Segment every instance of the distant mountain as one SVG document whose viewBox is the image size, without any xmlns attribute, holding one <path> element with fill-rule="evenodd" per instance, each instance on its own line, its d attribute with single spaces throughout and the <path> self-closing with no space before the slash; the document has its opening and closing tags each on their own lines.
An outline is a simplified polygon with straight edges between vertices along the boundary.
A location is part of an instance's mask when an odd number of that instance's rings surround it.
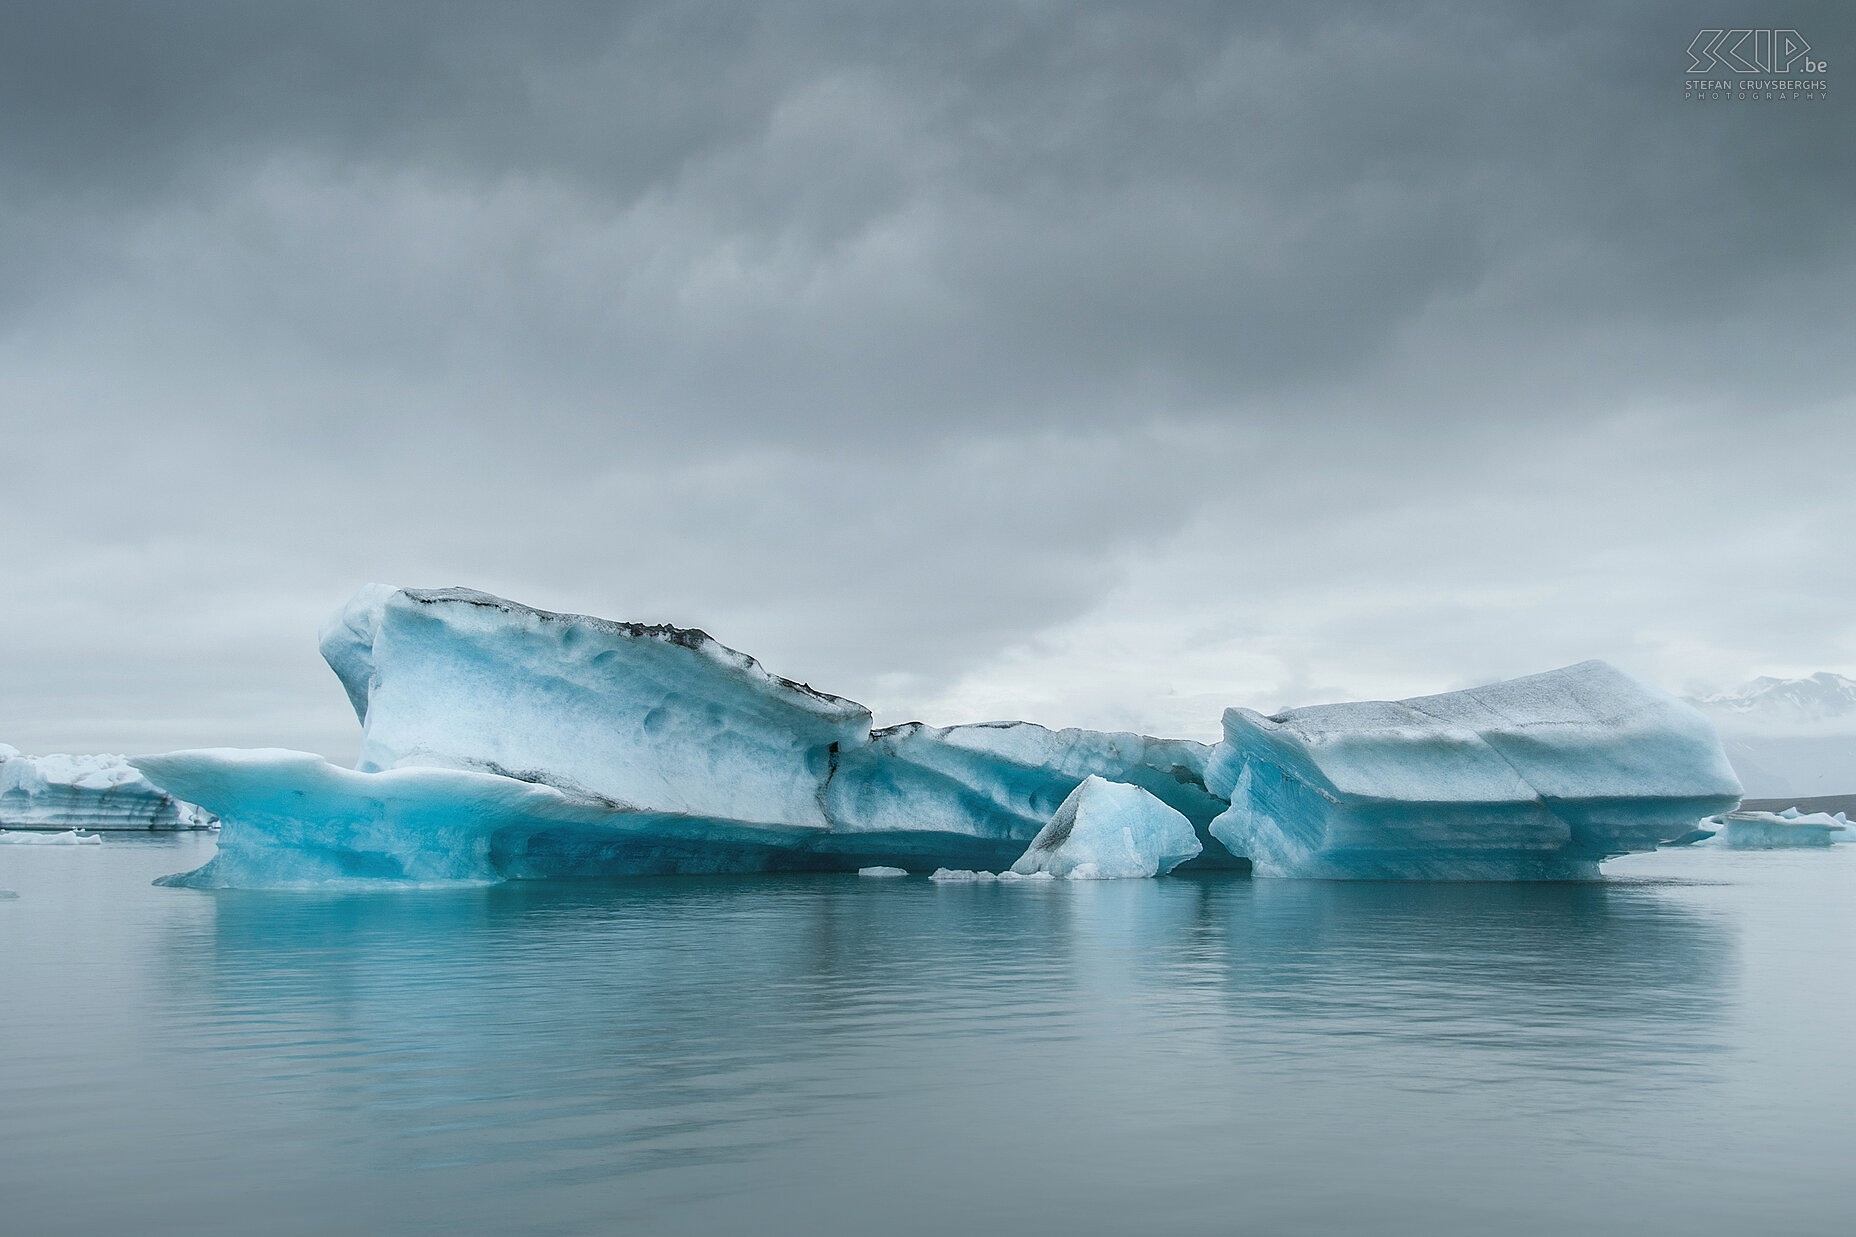
<svg viewBox="0 0 1856 1237">
<path fill-rule="evenodd" d="M 1757 678 L 1732 691 L 1689 699 L 1713 721 L 1750 799 L 1856 793 L 1856 681 L 1835 673 L 1822 672 L 1800 679 Z"/>
<path fill-rule="evenodd" d="M 1828 729 L 1856 734 L 1856 680 L 1825 671 L 1800 679 L 1757 678 L 1732 691 L 1690 700 L 1716 720 L 1717 727 L 1752 730 L 1764 734 L 1822 734 Z"/>
</svg>

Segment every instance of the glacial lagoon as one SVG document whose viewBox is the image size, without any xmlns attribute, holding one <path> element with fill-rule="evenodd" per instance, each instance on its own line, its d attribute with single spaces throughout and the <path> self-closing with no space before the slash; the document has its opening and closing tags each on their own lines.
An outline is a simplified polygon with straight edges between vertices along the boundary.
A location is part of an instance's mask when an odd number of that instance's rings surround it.
<svg viewBox="0 0 1856 1237">
<path fill-rule="evenodd" d="M 948 885 L 827 875 L 516 882 L 487 888 L 323 894 L 153 888 L 151 878 L 203 863 L 215 842 L 192 834 L 107 838 L 102 846 L 0 848 L 0 984 L 0 1228 L 19 1234 L 617 1233 L 764 1234 L 965 1233 L 1826 1234 L 1846 1232 L 1856 1146 L 1856 845 L 1804 852 L 1666 851 L 1611 861 L 1598 883 L 1504 884 L 1255 880 L 1219 871 L 1144 881 Z"/>
</svg>

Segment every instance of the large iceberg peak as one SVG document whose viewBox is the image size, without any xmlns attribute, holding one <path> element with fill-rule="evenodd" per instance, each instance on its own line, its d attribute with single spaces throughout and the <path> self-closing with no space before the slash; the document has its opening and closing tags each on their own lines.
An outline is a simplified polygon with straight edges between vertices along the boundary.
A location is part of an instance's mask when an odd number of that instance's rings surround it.
<svg viewBox="0 0 1856 1237">
<path fill-rule="evenodd" d="M 592 637 L 608 646 L 592 654 L 594 659 L 625 641 L 650 641 L 677 647 L 736 672 L 751 683 L 790 695 L 798 706 L 835 720 L 869 719 L 868 710 L 860 704 L 767 672 L 754 657 L 724 645 L 700 629 L 617 621 L 585 615 L 546 611 L 466 587 L 423 589 L 369 583 L 326 620 L 318 633 L 321 654 L 341 681 L 364 727 L 377 670 L 374 652 L 383 628 L 397 615 L 425 609 L 431 621 L 481 629 L 524 629 L 532 633 L 551 630 L 562 650 Z"/>
<path fill-rule="evenodd" d="M 319 650 L 342 684 L 360 722 L 365 725 L 374 668 L 372 654 L 374 642 L 387 602 L 401 590 L 389 585 L 368 583 L 325 621 L 319 631 Z"/>
<path fill-rule="evenodd" d="M 475 770 L 541 783 L 621 809 L 647 805 L 668 813 L 823 828 L 829 823 L 819 785 L 838 749 L 868 742 L 871 718 L 864 706 L 767 673 L 756 660 L 695 630 L 542 611 L 471 589 L 408 589 L 369 584 L 323 626 L 320 646 L 363 720 L 361 771 L 416 767 Z"/>
</svg>

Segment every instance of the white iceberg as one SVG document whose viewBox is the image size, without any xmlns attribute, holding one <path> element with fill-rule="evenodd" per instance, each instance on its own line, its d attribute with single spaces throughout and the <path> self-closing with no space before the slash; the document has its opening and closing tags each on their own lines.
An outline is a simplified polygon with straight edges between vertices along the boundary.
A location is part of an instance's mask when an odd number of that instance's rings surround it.
<svg viewBox="0 0 1856 1237">
<path fill-rule="evenodd" d="M 0 845 L 60 846 L 89 845 L 100 845 L 103 839 L 95 833 L 85 834 L 75 830 L 61 832 L 0 831 Z"/>
<path fill-rule="evenodd" d="M 1000 872 L 977 870 L 939 868 L 930 875 L 930 881 L 936 883 L 1009 883 L 1033 881 L 1046 881 L 1056 879 L 1048 872 L 1023 874 L 1008 870 Z"/>
<path fill-rule="evenodd" d="M 213 815 L 154 786 L 122 755 L 60 755 L 26 756 L 10 745 L 0 744 L 0 829 L 172 830 L 210 828 L 215 822 Z"/>
<path fill-rule="evenodd" d="M 1188 819 L 1144 790 L 1091 775 L 1072 792 L 1010 870 L 1022 876 L 1037 873 L 1080 879 L 1146 878 L 1163 875 L 1200 853 L 1201 845 Z"/>
<path fill-rule="evenodd" d="M 1257 875 L 1389 879 L 1583 879 L 1595 876 L 1600 859 L 1649 849 L 1693 829 L 1703 817 L 1737 807 L 1741 789 L 1708 722 L 1689 706 L 1599 661 L 1465 691 L 1394 702 L 1367 702 L 1294 709 L 1269 718 L 1242 708 L 1225 712 L 1224 736 L 1207 767 L 1207 787 L 1233 804 L 1210 828 L 1232 852 L 1250 857 Z"/>
<path fill-rule="evenodd" d="M 1846 823 L 1825 813 L 1799 814 L 1795 809 L 1789 812 L 1733 811 L 1719 818 L 1717 844 L 1730 849 L 1767 849 L 1828 847 L 1838 841 L 1852 840 Z"/>
<path fill-rule="evenodd" d="M 858 869 L 857 875 L 861 877 L 878 878 L 895 878 L 906 877 L 908 873 L 906 869 L 890 866 L 877 865 Z"/>
</svg>

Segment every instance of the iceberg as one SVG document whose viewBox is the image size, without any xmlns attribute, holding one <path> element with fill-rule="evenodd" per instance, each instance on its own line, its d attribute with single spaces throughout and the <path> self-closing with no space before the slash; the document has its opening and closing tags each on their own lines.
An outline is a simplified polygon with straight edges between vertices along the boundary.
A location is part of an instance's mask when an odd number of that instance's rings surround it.
<svg viewBox="0 0 1856 1237">
<path fill-rule="evenodd" d="M 211 828 L 215 822 L 213 815 L 154 786 L 122 755 L 60 755 L 26 756 L 10 745 L 0 744 L 0 829 L 173 830 Z"/>
<path fill-rule="evenodd" d="M 1702 818 L 1737 807 L 1741 790 L 1710 724 L 1690 706 L 1601 662 L 1589 661 L 1563 669 L 1453 693 L 1389 702 L 1363 702 L 1294 709 L 1269 717 L 1241 708 L 1224 713 L 1224 736 L 1207 765 L 1207 788 L 1232 802 L 1210 830 L 1231 852 L 1249 857 L 1258 875 L 1340 878 L 1507 880 L 1593 878 L 1605 857 L 1647 850 L 1692 831 Z"/>
<path fill-rule="evenodd" d="M 878 865 L 860 868 L 856 874 L 861 877 L 878 878 L 899 878 L 908 876 L 907 870 L 898 867 Z"/>
<path fill-rule="evenodd" d="M 1805 812 L 1796 806 L 1790 806 L 1777 813 L 1780 818 L 1798 824 L 1828 827 L 1832 829 L 1831 840 L 1835 842 L 1856 841 L 1856 828 L 1852 828 L 1846 812 L 1839 810 L 1833 814 L 1826 811 Z M 1750 806 L 1743 803 L 1742 812 L 1732 814 L 1743 819 L 1754 814 L 1746 809 Z M 1759 816 L 1770 813 L 1759 812 Z"/>
<path fill-rule="evenodd" d="M 1200 853 L 1201 844 L 1188 819 L 1141 788 L 1090 775 L 1064 801 L 1049 823 L 1038 833 L 1010 871 L 1026 876 L 1038 873 L 1080 879 L 1147 878 L 1165 874 Z"/>
<path fill-rule="evenodd" d="M 1764 849 L 1828 847 L 1839 841 L 1856 840 L 1856 830 L 1849 829 L 1846 822 L 1824 813 L 1776 813 L 1761 811 L 1733 811 L 1719 818 L 1718 844 L 1730 849 Z"/>
<path fill-rule="evenodd" d="M 1023 874 L 1008 870 L 1000 872 L 939 868 L 930 875 L 929 881 L 939 884 L 996 883 L 1038 882 L 1054 880 L 1054 876 L 1047 872 Z"/>
<path fill-rule="evenodd" d="M 364 737 L 356 769 L 340 769 L 308 753 L 214 749 L 140 758 L 134 764 L 164 790 L 214 808 L 223 822 L 218 856 L 178 882 L 206 886 L 381 880 L 414 883 L 552 876 L 752 871 L 855 871 L 863 867 L 995 869 L 1010 865 L 1085 777 L 1096 774 L 1143 788 L 1204 832 L 1227 804 L 1203 787 L 1208 744 L 1008 722 L 940 728 L 915 723 L 875 730 L 867 707 L 777 676 L 698 630 L 550 613 L 467 589 L 415 590 L 369 585 L 323 625 L 320 648 L 354 706 Z M 1202 861 L 1241 869 L 1243 862 L 1215 845 Z"/>
<path fill-rule="evenodd" d="M 1002 844 L 1029 839 L 1083 778 L 1095 773 L 1144 787 L 1204 829 L 1227 805 L 1204 789 L 1203 768 L 1211 748 L 1199 743 L 1008 722 L 939 728 L 916 723 L 876 730 L 865 706 L 768 673 L 757 661 L 696 630 L 549 613 L 468 589 L 416 590 L 369 585 L 323 626 L 320 649 L 345 688 L 363 728 L 360 771 L 420 766 L 477 770 L 537 782 L 632 810 L 846 832 L 959 832 Z"/>
<path fill-rule="evenodd" d="M 417 590 L 367 585 L 323 626 L 319 641 L 362 726 L 361 758 L 351 770 L 301 751 L 210 749 L 143 757 L 130 762 L 162 793 L 216 813 L 223 828 L 213 860 L 168 882 L 203 887 L 273 887 L 351 882 L 417 885 L 579 875 L 930 869 L 941 882 L 1157 874 L 1179 867 L 1221 866 L 1268 875 L 1518 879 L 1591 876 L 1604 856 L 1648 849 L 1739 803 L 1739 788 L 1709 724 L 1691 709 L 1599 662 L 1444 696 L 1302 709 L 1270 717 L 1231 709 L 1220 744 L 1004 722 L 946 727 L 912 723 L 877 730 L 867 707 L 779 676 L 699 630 L 550 613 L 469 589 Z"/>
<path fill-rule="evenodd" d="M 96 833 L 85 834 L 75 830 L 63 832 L 0 831 L 0 845 L 70 846 L 75 845 L 102 845 L 102 837 Z"/>
</svg>

